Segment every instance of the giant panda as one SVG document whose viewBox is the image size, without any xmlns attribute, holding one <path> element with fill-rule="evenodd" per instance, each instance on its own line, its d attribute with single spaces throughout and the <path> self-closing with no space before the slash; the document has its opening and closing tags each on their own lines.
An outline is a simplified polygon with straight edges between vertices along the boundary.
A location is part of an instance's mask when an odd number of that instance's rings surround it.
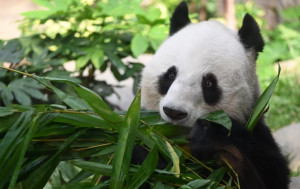
<svg viewBox="0 0 300 189">
<path fill-rule="evenodd" d="M 229 29 L 217 21 L 205 21 L 192 25 L 188 16 L 188 9 L 186 3 L 182 2 L 177 6 L 170 20 L 170 32 L 168 37 L 162 44 L 155 54 L 152 60 L 143 70 L 141 84 L 142 106 L 146 109 L 159 111 L 162 118 L 170 123 L 184 125 L 192 127 L 191 132 L 188 138 L 192 154 L 200 160 L 217 159 L 225 158 L 239 175 L 240 184 L 242 189 L 287 189 L 289 182 L 289 170 L 282 154 L 263 118 L 260 119 L 254 130 L 250 132 L 245 128 L 245 124 L 260 94 L 260 90 L 256 70 L 256 60 L 259 52 L 262 52 L 264 44 L 259 28 L 255 20 L 248 13 L 244 16 L 241 28 L 237 32 Z M 231 133 L 228 137 L 228 131 L 221 126 L 207 121 L 197 120 L 200 116 L 218 110 L 224 110 L 231 119 L 233 124 Z"/>
</svg>

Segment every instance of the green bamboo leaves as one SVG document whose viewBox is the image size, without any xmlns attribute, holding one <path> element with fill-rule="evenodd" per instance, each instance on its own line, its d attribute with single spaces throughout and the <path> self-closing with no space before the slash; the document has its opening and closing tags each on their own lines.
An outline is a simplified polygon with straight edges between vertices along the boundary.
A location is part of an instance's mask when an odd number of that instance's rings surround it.
<svg viewBox="0 0 300 189">
<path fill-rule="evenodd" d="M 153 188 L 171 187 L 190 188 L 225 188 L 231 188 L 233 178 L 229 175 L 229 181 L 224 180 L 227 169 L 222 168 L 214 170 L 188 154 L 180 145 L 188 143 L 185 138 L 190 131 L 189 127 L 168 124 L 162 121 L 158 112 L 141 111 L 141 96 L 140 91 L 133 101 L 128 111 L 121 114 L 114 111 L 94 92 L 78 84 L 68 80 L 50 77 L 44 78 L 25 73 L 17 72 L 28 77 L 32 77 L 54 92 L 66 105 L 59 105 L 13 105 L 5 107 L 0 107 L 0 188 L 14 188 L 19 185 L 25 188 L 42 188 L 51 181 L 61 182 L 59 187 L 71 188 L 75 186 L 118 189 L 123 188 L 127 189 L 138 188 L 146 182 Z M 249 118 L 250 129 L 254 127 L 261 114 L 265 108 L 278 80 L 279 74 L 263 94 L 253 112 L 253 117 Z M 225 126 L 230 132 L 231 126 L 230 118 L 222 111 L 217 111 L 200 118 Z M 134 145 L 139 145 L 149 151 L 142 165 L 130 165 Z M 72 95 L 53 86 L 57 81 L 72 86 L 77 95 Z M 164 170 L 157 169 L 160 154 L 168 164 Z M 73 173 L 60 168 L 62 163 L 67 164 L 78 172 Z M 207 178 L 197 175 L 204 169 L 208 170 L 211 174 Z M 63 171 L 62 175 L 69 175 L 68 179 L 55 173 Z M 108 180 L 102 180 L 103 176 L 108 176 Z"/>
<path fill-rule="evenodd" d="M 271 83 L 265 90 L 257 101 L 251 114 L 246 124 L 246 128 L 250 131 L 254 131 L 253 130 L 266 109 L 268 103 L 275 89 L 277 82 L 278 82 L 281 70 L 280 64 L 278 64 L 278 74 L 273 80 Z"/>
<path fill-rule="evenodd" d="M 113 171 L 111 180 L 111 184 L 110 188 L 113 189 L 119 189 L 123 188 L 125 182 L 128 177 L 128 173 L 130 161 L 131 159 L 132 153 L 135 137 L 139 123 L 140 117 L 141 95 L 140 91 L 139 93 L 135 98 L 132 103 L 128 111 L 122 126 L 120 130 L 119 138 L 117 146 L 117 149 L 114 156 L 113 165 Z"/>
</svg>

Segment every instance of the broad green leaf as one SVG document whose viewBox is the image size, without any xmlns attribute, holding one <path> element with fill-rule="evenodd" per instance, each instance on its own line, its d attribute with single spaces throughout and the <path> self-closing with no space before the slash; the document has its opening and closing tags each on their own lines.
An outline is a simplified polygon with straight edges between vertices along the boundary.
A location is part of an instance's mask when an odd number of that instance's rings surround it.
<svg viewBox="0 0 300 189">
<path fill-rule="evenodd" d="M 113 163 L 113 173 L 111 179 L 111 184 L 110 188 L 112 189 L 123 188 L 124 182 L 125 181 L 127 176 L 128 176 L 129 165 L 131 158 L 134 143 L 135 137 L 139 124 L 141 101 L 141 96 L 140 91 L 139 93 L 135 98 L 132 103 L 128 111 L 122 126 L 120 130 L 119 139 L 117 145 L 117 149 L 114 156 Z"/>
<path fill-rule="evenodd" d="M 138 189 L 150 176 L 154 171 L 158 162 L 158 155 L 157 146 L 155 146 L 151 151 L 138 170 L 131 178 L 126 188 L 131 189 L 137 188 Z"/>
<path fill-rule="evenodd" d="M 0 66 L 1 64 L 1 63 L 5 62 L 14 63 L 12 64 L 18 63 L 23 59 L 24 55 L 24 49 L 21 48 L 21 44 L 19 40 L 17 39 L 13 39 L 8 41 L 7 41 L 4 47 L 2 49 L 0 46 Z"/>
<path fill-rule="evenodd" d="M 161 12 L 159 8 L 150 8 L 150 10 L 145 15 L 150 22 L 153 22 L 160 18 Z"/>
<path fill-rule="evenodd" d="M 123 70 L 126 70 L 126 66 L 124 64 L 117 55 L 115 55 L 113 51 L 111 49 L 107 48 L 103 49 L 105 50 L 105 53 L 110 61 L 114 66 Z"/>
<path fill-rule="evenodd" d="M 33 88 L 28 88 L 26 87 L 22 89 L 23 91 L 32 97 L 36 99 L 42 100 L 45 101 L 47 100 L 47 98 L 43 93 L 38 90 Z"/>
<path fill-rule="evenodd" d="M 29 105 L 31 104 L 31 100 L 29 96 L 21 90 L 19 89 L 13 89 L 13 93 L 16 99 L 20 104 L 25 105 Z"/>
<path fill-rule="evenodd" d="M 148 35 L 150 39 L 151 46 L 152 46 L 154 50 L 157 50 L 162 43 L 166 38 L 168 35 L 168 27 L 161 25 L 155 25 L 155 26 L 151 28 L 148 34 Z"/>
<path fill-rule="evenodd" d="M 4 117 L 12 114 L 18 111 L 18 110 L 15 109 L 11 107 L 0 107 L 0 117 Z"/>
<path fill-rule="evenodd" d="M 6 105 L 6 106 L 12 103 L 13 99 L 14 99 L 12 91 L 10 88 L 5 88 L 7 89 L 2 90 L 1 95 L 2 100 L 3 100 L 4 105 Z"/>
<path fill-rule="evenodd" d="M 6 85 L 2 82 L 0 80 L 0 92 L 6 88 Z"/>
<path fill-rule="evenodd" d="M 40 19 L 44 19 L 50 16 L 53 12 L 48 10 L 36 10 L 32 11 L 28 11 L 21 14 L 23 16 L 27 18 Z"/>
<path fill-rule="evenodd" d="M 266 108 L 267 105 L 275 89 L 277 83 L 279 79 L 281 68 L 279 64 L 278 65 L 278 74 L 273 80 L 270 85 L 269 85 L 261 95 L 257 101 L 249 118 L 246 124 L 246 128 L 250 131 L 253 131 L 257 123 L 261 117 Z"/>
<path fill-rule="evenodd" d="M 231 120 L 225 112 L 221 110 L 213 112 L 212 112 L 208 114 L 202 116 L 198 119 L 202 119 L 219 124 L 226 128 L 230 133 L 232 125 L 232 124 Z"/>
<path fill-rule="evenodd" d="M 140 34 L 136 34 L 133 38 L 131 42 L 131 51 L 132 51 L 134 56 L 137 57 L 141 54 L 145 52 L 148 48 L 149 44 L 147 38 L 144 36 Z"/>
<path fill-rule="evenodd" d="M 90 57 L 86 55 L 79 57 L 76 62 L 76 69 L 78 69 L 82 68 L 87 64 L 90 59 Z"/>
<path fill-rule="evenodd" d="M 100 68 L 104 62 L 104 56 L 105 56 L 103 51 L 98 49 L 99 50 L 96 50 L 92 53 L 91 58 L 92 63 L 95 67 L 96 69 L 100 69 Z"/>
</svg>

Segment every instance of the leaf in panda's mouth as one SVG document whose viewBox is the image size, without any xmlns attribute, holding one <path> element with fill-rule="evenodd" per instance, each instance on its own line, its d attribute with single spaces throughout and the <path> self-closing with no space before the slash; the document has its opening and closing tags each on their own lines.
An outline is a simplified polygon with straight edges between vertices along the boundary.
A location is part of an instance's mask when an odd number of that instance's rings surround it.
<svg viewBox="0 0 300 189">
<path fill-rule="evenodd" d="M 229 117 L 223 110 L 217 110 L 219 111 L 212 112 L 208 114 L 206 114 L 198 118 L 199 119 L 205 120 L 216 123 L 223 126 L 224 127 L 229 131 L 229 135 L 231 130 L 232 124 L 231 119 Z"/>
</svg>

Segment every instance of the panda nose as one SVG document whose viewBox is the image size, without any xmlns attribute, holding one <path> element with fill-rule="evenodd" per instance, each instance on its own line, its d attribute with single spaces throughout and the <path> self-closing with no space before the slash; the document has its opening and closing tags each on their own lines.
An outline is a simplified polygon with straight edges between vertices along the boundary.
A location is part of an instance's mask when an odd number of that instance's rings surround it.
<svg viewBox="0 0 300 189">
<path fill-rule="evenodd" d="M 167 107 L 163 107 L 163 110 L 165 114 L 169 117 L 174 120 L 179 120 L 183 119 L 187 117 L 187 112 L 179 110 L 174 109 Z"/>
</svg>

